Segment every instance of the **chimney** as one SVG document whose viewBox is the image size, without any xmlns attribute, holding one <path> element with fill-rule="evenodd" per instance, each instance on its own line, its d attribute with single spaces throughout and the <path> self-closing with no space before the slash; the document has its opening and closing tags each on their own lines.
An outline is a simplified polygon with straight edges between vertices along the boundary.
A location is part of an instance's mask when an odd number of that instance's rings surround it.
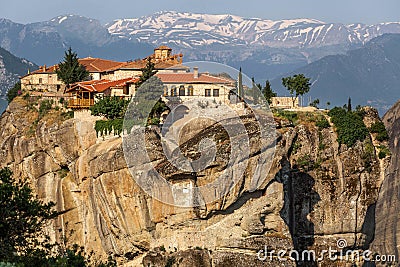
<svg viewBox="0 0 400 267">
<path fill-rule="evenodd" d="M 198 79 L 199 77 L 199 68 L 198 67 L 194 67 L 193 70 L 193 74 L 195 79 Z"/>
<path fill-rule="evenodd" d="M 46 72 L 46 65 L 43 65 L 43 72 Z"/>
</svg>

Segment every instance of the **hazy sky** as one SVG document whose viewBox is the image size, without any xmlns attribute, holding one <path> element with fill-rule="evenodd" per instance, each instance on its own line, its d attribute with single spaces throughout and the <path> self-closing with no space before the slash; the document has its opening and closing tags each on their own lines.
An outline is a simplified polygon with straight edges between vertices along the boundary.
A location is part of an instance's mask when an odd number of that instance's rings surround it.
<svg viewBox="0 0 400 267">
<path fill-rule="evenodd" d="M 76 14 L 98 19 L 103 22 L 108 22 L 118 18 L 129 18 L 152 14 L 157 11 L 170 10 L 217 14 L 233 14 L 248 17 L 256 17 L 268 19 L 313 18 L 328 22 L 342 22 L 346 23 L 359 22 L 370 23 L 400 21 L 400 0 L 283 0 L 247 0 L 243 1 L 231 0 L 118 0 L 39 0 L 35 1 L 19 0 L 0 0 L 0 18 L 6 18 L 23 23 L 47 20 L 56 16 L 66 14 Z"/>
</svg>

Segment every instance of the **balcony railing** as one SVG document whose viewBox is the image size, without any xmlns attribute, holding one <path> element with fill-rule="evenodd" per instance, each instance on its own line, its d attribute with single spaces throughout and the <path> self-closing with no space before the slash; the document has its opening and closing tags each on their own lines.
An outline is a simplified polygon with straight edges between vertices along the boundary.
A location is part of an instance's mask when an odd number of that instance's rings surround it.
<svg viewBox="0 0 400 267">
<path fill-rule="evenodd" d="M 94 105 L 94 99 L 70 99 L 68 102 L 68 107 L 71 108 L 86 108 L 90 107 Z"/>
</svg>

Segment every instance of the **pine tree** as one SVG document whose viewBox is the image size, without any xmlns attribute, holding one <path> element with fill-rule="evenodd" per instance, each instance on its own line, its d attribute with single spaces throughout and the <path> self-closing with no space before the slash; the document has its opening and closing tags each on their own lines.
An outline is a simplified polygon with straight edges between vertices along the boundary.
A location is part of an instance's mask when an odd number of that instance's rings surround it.
<svg viewBox="0 0 400 267">
<path fill-rule="evenodd" d="M 79 63 L 79 59 L 76 53 L 72 51 L 71 47 L 65 52 L 64 61 L 59 63 L 58 68 L 56 71 L 58 78 L 63 81 L 66 86 L 69 87 L 69 85 L 78 82 L 85 80 L 89 77 L 89 73 L 83 65 Z"/>
<path fill-rule="evenodd" d="M 0 254 L 0 261 L 15 261 L 19 257 L 31 257 L 32 253 L 41 255 L 37 253 L 46 253 L 51 245 L 41 230 L 50 220 L 60 215 L 53 209 L 55 205 L 52 201 L 46 204 L 36 198 L 32 190 L 29 186 L 27 182 L 22 179 L 17 180 L 12 177 L 12 173 L 7 167 L 0 170 Z"/>
</svg>

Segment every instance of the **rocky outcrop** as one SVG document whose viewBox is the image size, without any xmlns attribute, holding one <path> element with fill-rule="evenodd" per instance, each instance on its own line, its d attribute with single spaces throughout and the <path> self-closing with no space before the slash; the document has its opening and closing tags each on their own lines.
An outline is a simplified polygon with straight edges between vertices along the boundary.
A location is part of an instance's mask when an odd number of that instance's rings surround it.
<svg viewBox="0 0 400 267">
<path fill-rule="evenodd" d="M 85 116 L 64 120 L 58 111 L 53 111 L 38 121 L 35 112 L 28 111 L 23 99 L 17 98 L 8 108 L 1 118 L 1 143 L 0 166 L 9 166 L 17 177 L 29 179 L 39 197 L 47 201 L 52 200 L 57 203 L 57 209 L 66 211 L 49 230 L 53 237 L 60 242 L 64 241 L 61 236 L 67 236 L 69 244 L 77 243 L 101 257 L 114 254 L 120 263 L 129 266 L 197 266 L 296 266 L 294 261 L 279 262 L 275 255 L 271 260 L 259 261 L 257 252 L 266 248 L 276 250 L 326 249 L 330 245 L 335 247 L 338 239 L 346 239 L 348 246 L 360 249 L 368 247 L 372 239 L 373 227 L 368 220 L 376 202 L 381 182 L 381 174 L 384 164 L 373 154 L 366 165 L 364 156 L 367 144 L 371 144 L 371 137 L 351 148 L 338 145 L 334 128 L 318 129 L 315 125 L 314 114 L 304 113 L 295 127 L 283 119 L 276 119 L 276 147 L 270 170 L 265 180 L 255 185 L 251 181 L 260 157 L 269 150 L 260 151 L 260 138 L 259 129 L 250 115 L 242 117 L 250 142 L 249 163 L 239 181 L 224 198 L 191 208 L 179 207 L 160 202 L 146 194 L 136 183 L 127 167 L 122 148 L 122 140 L 117 136 L 103 139 L 97 138 L 93 125 L 96 118 Z M 198 185 L 215 180 L 227 168 L 225 156 L 229 156 L 229 141 L 220 125 L 205 123 L 206 128 L 188 127 L 194 131 L 180 146 L 184 154 L 196 157 L 196 148 L 204 137 L 216 137 L 216 161 L 206 169 L 197 173 L 194 182 Z M 192 179 L 169 164 L 164 156 L 158 131 L 149 129 L 146 133 L 146 147 L 155 168 L 173 183 L 184 183 Z M 317 266 L 317 262 L 307 262 L 305 266 Z M 372 120 L 378 119 L 375 114 L 370 114 Z"/>
<path fill-rule="evenodd" d="M 389 137 L 389 144 L 392 155 L 390 164 L 386 172 L 386 176 L 379 194 L 379 197 L 376 208 L 376 225 L 375 238 L 373 244 L 373 250 L 382 255 L 394 255 L 396 258 L 396 265 L 400 264 L 400 253 L 399 249 L 400 241 L 399 219 L 400 201 L 400 177 L 398 172 L 400 164 L 400 145 L 398 141 L 400 129 L 400 102 L 397 102 L 384 116 L 383 121 L 388 131 Z"/>
</svg>

